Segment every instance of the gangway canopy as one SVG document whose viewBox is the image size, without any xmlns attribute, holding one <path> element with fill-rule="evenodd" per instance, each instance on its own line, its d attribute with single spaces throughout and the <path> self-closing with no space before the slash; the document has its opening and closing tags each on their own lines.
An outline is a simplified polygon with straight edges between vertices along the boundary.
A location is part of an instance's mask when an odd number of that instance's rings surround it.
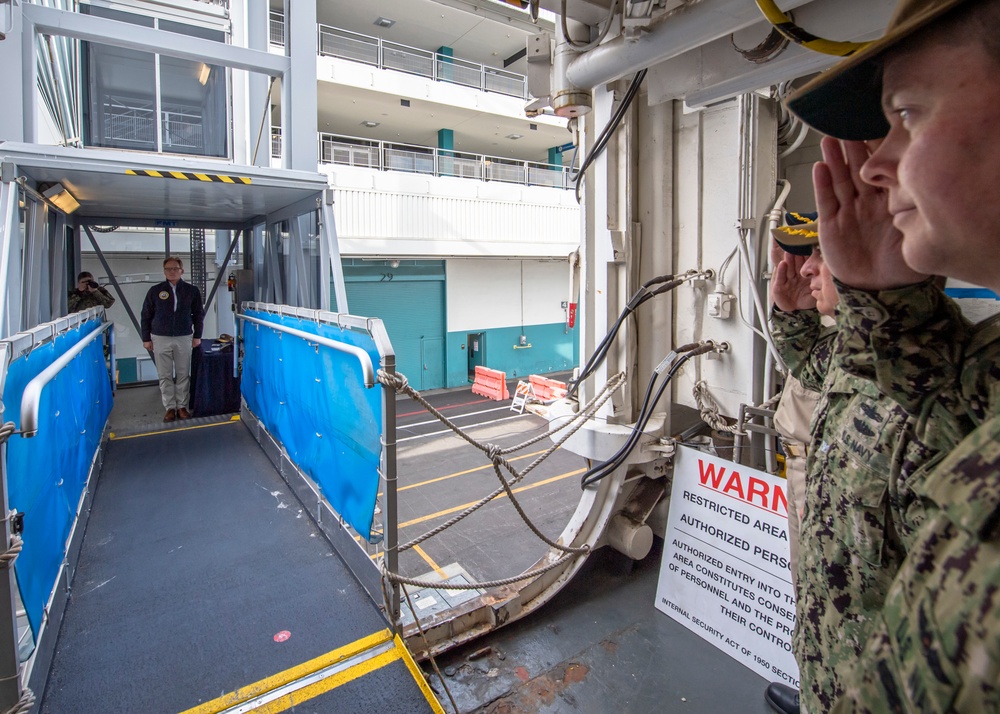
<svg viewBox="0 0 1000 714">
<path fill-rule="evenodd" d="M 274 216 L 293 206 L 301 210 L 289 211 L 290 215 L 302 212 L 307 201 L 317 198 L 328 186 L 326 178 L 318 173 L 240 165 L 205 158 L 28 144 L 0 141 L 0 162 L 12 164 L 16 173 L 38 183 L 61 183 L 81 204 L 72 217 L 83 222 L 239 229 L 260 221 L 265 216 Z"/>
</svg>

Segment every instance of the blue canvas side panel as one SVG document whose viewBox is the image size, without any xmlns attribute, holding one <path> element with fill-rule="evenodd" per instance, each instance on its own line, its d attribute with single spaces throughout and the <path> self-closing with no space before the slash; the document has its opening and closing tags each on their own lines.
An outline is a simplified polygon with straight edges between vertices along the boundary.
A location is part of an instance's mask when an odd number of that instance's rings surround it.
<svg viewBox="0 0 1000 714">
<path fill-rule="evenodd" d="M 15 434 L 7 444 L 8 491 L 10 507 L 24 513 L 23 549 L 15 565 L 18 584 L 31 626 L 36 635 L 66 552 L 67 541 L 76 518 L 78 505 L 112 405 L 112 392 L 101 339 L 91 342 L 41 393 L 38 434 L 30 439 Z M 11 362 L 3 394 L 8 418 L 20 428 L 20 407 L 24 389 L 31 380 L 85 336 L 100 326 L 100 320 L 90 320 Z"/>
<path fill-rule="evenodd" d="M 316 482 L 331 505 L 359 534 L 370 540 L 379 481 L 382 429 L 381 387 L 365 388 L 360 364 L 353 356 L 248 322 L 244 330 L 244 357 L 242 391 L 248 406 L 283 445 L 292 461 Z M 380 358 L 374 342 L 369 335 L 315 322 L 257 311 L 248 311 L 246 315 L 362 348 L 368 353 L 377 369 Z"/>
</svg>

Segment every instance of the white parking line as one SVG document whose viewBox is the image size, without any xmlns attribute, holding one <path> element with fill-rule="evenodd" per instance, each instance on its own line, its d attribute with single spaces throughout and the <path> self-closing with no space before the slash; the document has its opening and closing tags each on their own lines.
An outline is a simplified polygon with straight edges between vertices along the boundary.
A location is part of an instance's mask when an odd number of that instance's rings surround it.
<svg viewBox="0 0 1000 714">
<path fill-rule="evenodd" d="M 403 438 L 397 438 L 397 444 L 412 440 L 425 438 L 445 434 L 453 434 L 452 430 L 447 429 L 437 431 Z M 483 427 L 514 419 L 518 419 L 530 415 L 525 413 L 481 423 L 468 427 L 467 429 Z"/>
<path fill-rule="evenodd" d="M 499 411 L 510 411 L 509 405 L 480 411 L 451 415 L 446 415 L 448 419 L 453 421 L 459 418 L 479 415 Z M 404 428 L 408 429 L 413 427 L 436 423 L 441 423 L 436 417 L 425 421 L 404 424 L 397 424 L 397 428 Z"/>
</svg>

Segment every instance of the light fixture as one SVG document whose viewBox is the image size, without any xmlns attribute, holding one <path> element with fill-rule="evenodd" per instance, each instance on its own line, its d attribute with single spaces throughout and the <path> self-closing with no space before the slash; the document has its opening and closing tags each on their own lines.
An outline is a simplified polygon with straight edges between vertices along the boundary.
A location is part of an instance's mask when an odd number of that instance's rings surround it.
<svg viewBox="0 0 1000 714">
<path fill-rule="evenodd" d="M 367 120 L 360 122 L 360 125 L 369 128 L 374 128 L 380 125 L 380 122 L 370 120 Z"/>
<path fill-rule="evenodd" d="M 74 196 L 60 183 L 56 183 L 43 192 L 43 196 L 65 213 L 70 214 L 77 210 L 81 205 Z"/>
<path fill-rule="evenodd" d="M 391 268 L 395 269 L 399 267 L 401 262 L 397 259 L 391 259 L 388 263 Z"/>
<path fill-rule="evenodd" d="M 202 63 L 199 72 L 198 80 L 201 85 L 206 85 L 211 73 L 211 67 L 204 63 Z"/>
<path fill-rule="evenodd" d="M 517 140 L 524 137 L 522 136 L 524 135 L 514 133 L 514 134 L 507 135 L 506 138 L 510 140 Z"/>
<path fill-rule="evenodd" d="M 379 16 L 374 22 L 373 24 L 379 27 L 385 28 L 389 28 L 393 26 L 396 21 L 385 17 Z"/>
</svg>

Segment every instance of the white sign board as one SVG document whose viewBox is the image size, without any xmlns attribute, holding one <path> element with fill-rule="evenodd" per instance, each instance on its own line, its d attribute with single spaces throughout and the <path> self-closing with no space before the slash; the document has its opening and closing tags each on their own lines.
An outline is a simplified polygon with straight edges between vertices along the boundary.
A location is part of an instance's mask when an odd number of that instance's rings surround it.
<svg viewBox="0 0 1000 714">
<path fill-rule="evenodd" d="M 657 608 L 765 678 L 798 687 L 799 677 L 791 646 L 795 617 L 794 594 L 790 578 L 785 480 L 696 450 L 679 447 L 674 458 L 673 483 L 663 557 L 656 596 Z"/>
</svg>

